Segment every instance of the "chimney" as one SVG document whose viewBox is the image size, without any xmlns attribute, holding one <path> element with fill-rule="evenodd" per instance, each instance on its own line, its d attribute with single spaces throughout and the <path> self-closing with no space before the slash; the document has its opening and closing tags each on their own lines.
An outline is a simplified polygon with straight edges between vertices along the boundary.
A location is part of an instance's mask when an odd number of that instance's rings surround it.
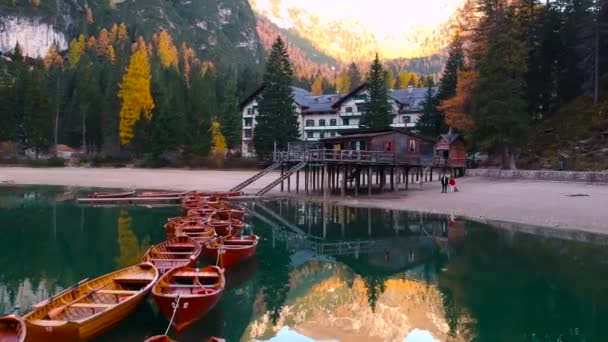
<svg viewBox="0 0 608 342">
<path fill-rule="evenodd" d="M 407 89 L 410 94 L 413 92 L 413 87 L 412 85 L 408 85 Z"/>
<path fill-rule="evenodd" d="M 452 135 L 453 133 L 453 129 L 450 125 L 448 132 L 448 135 Z"/>
</svg>

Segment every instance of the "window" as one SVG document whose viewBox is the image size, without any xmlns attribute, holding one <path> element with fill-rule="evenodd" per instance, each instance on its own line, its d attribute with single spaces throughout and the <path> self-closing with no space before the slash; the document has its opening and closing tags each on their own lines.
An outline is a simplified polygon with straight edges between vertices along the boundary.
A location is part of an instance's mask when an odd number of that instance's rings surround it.
<svg viewBox="0 0 608 342">
<path fill-rule="evenodd" d="M 252 136 L 252 130 L 246 130 L 244 131 L 245 133 L 245 137 L 247 138 L 251 138 Z"/>
<path fill-rule="evenodd" d="M 247 147 L 247 152 L 249 153 L 253 153 L 253 148 L 252 144 L 248 144 L 246 145 Z"/>
<path fill-rule="evenodd" d="M 413 139 L 412 138 L 409 142 L 409 152 L 414 153 L 416 152 L 416 141 Z"/>
<path fill-rule="evenodd" d="M 314 120 L 306 120 L 306 127 L 313 127 L 314 125 Z"/>
<path fill-rule="evenodd" d="M 335 137 L 336 136 L 336 132 L 334 131 L 331 132 L 331 137 Z"/>
<path fill-rule="evenodd" d="M 346 107 L 345 110 L 346 113 L 351 113 L 353 112 L 353 108 L 351 107 Z"/>
<path fill-rule="evenodd" d="M 343 125 L 348 126 L 349 124 L 349 119 L 347 118 L 343 118 L 342 121 L 343 121 Z"/>
<path fill-rule="evenodd" d="M 408 115 L 407 115 L 403 117 L 403 122 L 406 123 L 411 123 L 411 117 Z"/>
<path fill-rule="evenodd" d="M 361 94 L 359 95 L 355 95 L 354 98 L 356 100 L 363 100 L 363 101 L 367 100 L 367 95 L 365 94 Z"/>
<path fill-rule="evenodd" d="M 319 126 L 325 126 L 325 120 L 324 119 L 320 119 L 319 122 Z"/>
<path fill-rule="evenodd" d="M 247 108 L 247 115 L 253 115 L 253 108 Z"/>
<path fill-rule="evenodd" d="M 308 139 L 312 139 L 313 137 L 313 133 L 312 131 L 308 131 L 307 133 L 307 137 Z"/>
<path fill-rule="evenodd" d="M 336 126 L 337 124 L 337 120 L 335 119 L 330 119 L 330 126 Z"/>
<path fill-rule="evenodd" d="M 325 132 L 320 132 L 319 136 L 321 139 L 325 138 Z"/>
<path fill-rule="evenodd" d="M 244 121 L 244 126 L 247 127 L 251 127 L 252 125 L 253 119 L 251 118 L 245 118 Z"/>
<path fill-rule="evenodd" d="M 256 105 L 257 106 L 253 106 L 252 112 L 254 113 L 252 114 L 257 114 L 258 112 L 258 106 Z"/>
</svg>

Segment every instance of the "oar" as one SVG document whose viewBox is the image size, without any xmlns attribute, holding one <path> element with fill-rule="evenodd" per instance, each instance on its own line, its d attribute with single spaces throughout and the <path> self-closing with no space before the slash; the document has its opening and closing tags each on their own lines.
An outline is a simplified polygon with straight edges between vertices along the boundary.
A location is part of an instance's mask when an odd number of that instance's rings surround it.
<svg viewBox="0 0 608 342">
<path fill-rule="evenodd" d="M 36 304 L 32 305 L 32 307 L 36 309 L 48 304 L 49 303 L 56 298 L 73 289 L 78 287 L 82 284 L 86 282 L 90 278 L 87 278 L 83 279 L 77 283 L 63 290 L 51 297 L 40 302 Z"/>
<path fill-rule="evenodd" d="M 83 299 L 88 297 L 92 295 L 106 287 L 111 284 L 113 282 L 109 282 L 104 285 L 96 289 L 90 291 L 67 304 L 61 306 L 50 310 L 47 314 L 50 318 L 56 317 L 60 314 L 68 307 Z"/>
</svg>

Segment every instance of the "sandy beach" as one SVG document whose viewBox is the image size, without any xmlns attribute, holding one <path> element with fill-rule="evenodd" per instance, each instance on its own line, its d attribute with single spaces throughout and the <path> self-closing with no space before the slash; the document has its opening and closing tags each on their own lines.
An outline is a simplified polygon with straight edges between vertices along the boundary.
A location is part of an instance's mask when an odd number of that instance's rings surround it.
<svg viewBox="0 0 608 342">
<path fill-rule="evenodd" d="M 409 191 L 401 191 L 368 197 L 364 195 L 357 198 L 350 196 L 343 198 L 334 196 L 326 200 L 356 206 L 364 206 L 404 210 L 414 210 L 432 213 L 451 214 L 481 221 L 500 221 L 555 228 L 562 230 L 577 230 L 604 234 L 608 234 L 608 186 L 578 183 L 500 180 L 476 177 L 466 177 L 457 180 L 460 191 L 455 193 L 441 194 L 439 182 L 425 183 L 421 189 L 417 186 L 412 186 Z M 1 167 L 0 172 L 0 184 L 37 184 L 91 187 L 187 190 L 203 189 L 208 190 L 226 190 L 253 175 L 256 171 L 231 171 L 163 169 L 159 170 L 122 168 L 45 168 Z M 276 174 L 269 174 L 246 188 L 246 192 L 254 193 L 276 178 Z M 278 187 L 269 193 L 270 196 L 281 195 Z"/>
</svg>

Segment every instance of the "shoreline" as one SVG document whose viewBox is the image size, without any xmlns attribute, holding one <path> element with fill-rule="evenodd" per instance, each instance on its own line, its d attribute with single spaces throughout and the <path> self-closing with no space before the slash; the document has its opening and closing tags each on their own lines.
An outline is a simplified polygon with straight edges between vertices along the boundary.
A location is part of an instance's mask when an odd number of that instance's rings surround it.
<svg viewBox="0 0 608 342">
<path fill-rule="evenodd" d="M 416 211 L 432 214 L 450 215 L 512 229 L 532 231 L 536 228 L 522 228 L 527 226 L 554 230 L 569 234 L 584 232 L 608 236 L 608 186 L 599 184 L 572 183 L 551 181 L 494 179 L 478 177 L 457 178 L 459 192 L 441 195 L 439 182 L 425 183 L 421 189 L 417 186 L 411 186 L 409 191 L 387 192 L 382 194 L 342 197 L 334 195 L 327 198 L 317 195 L 305 196 L 301 190 L 299 196 L 293 192 L 280 192 L 279 186 L 268 193 L 267 198 L 278 197 L 292 197 L 314 201 L 323 201 L 350 206 Z M 187 170 L 177 169 L 91 168 L 46 168 L 0 167 L 0 185 L 47 185 L 110 188 L 132 188 L 156 190 L 227 190 L 253 175 L 256 171 Z M 277 173 L 270 173 L 246 188 L 245 193 L 255 192 L 276 179 Z"/>
</svg>

